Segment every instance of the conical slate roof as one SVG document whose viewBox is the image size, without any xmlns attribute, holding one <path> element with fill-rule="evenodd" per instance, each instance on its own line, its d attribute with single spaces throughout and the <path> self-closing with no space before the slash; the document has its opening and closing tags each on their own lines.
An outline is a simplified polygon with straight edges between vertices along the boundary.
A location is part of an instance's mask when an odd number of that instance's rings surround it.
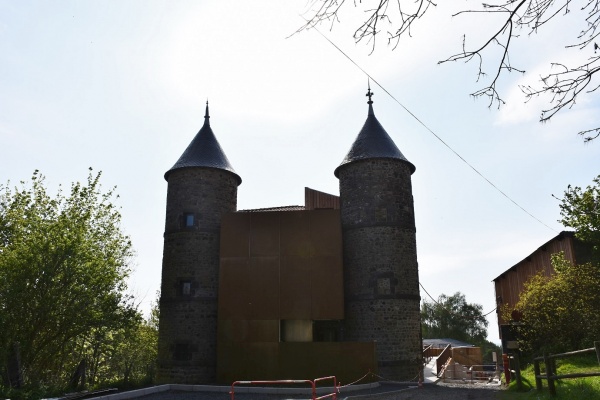
<svg viewBox="0 0 600 400">
<path fill-rule="evenodd" d="M 372 93 L 370 91 L 366 94 L 370 97 L 368 103 L 369 104 L 368 117 L 346 156 L 340 165 L 334 171 L 335 176 L 338 177 L 340 168 L 347 164 L 357 161 L 372 159 L 396 159 L 408 163 L 412 174 L 416 169 L 414 165 L 408 161 L 400 151 L 394 142 L 377 119 L 373 110 L 371 97 Z"/>
<path fill-rule="evenodd" d="M 166 172 L 164 176 L 167 181 L 170 173 L 175 170 L 183 168 L 199 167 L 221 169 L 233 173 L 238 181 L 238 186 L 242 181 L 231 165 L 214 134 L 210 126 L 209 117 L 208 101 L 207 103 L 204 124 L 188 146 L 174 166 Z"/>
</svg>

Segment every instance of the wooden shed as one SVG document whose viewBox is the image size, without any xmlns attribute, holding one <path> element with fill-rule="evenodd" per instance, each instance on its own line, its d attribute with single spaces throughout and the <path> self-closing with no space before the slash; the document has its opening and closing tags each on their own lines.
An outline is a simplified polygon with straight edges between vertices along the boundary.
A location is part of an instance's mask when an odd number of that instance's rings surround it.
<svg viewBox="0 0 600 400">
<path fill-rule="evenodd" d="M 502 340 L 502 330 L 501 326 L 511 322 L 503 320 L 500 309 L 506 305 L 513 307 L 518 301 L 525 284 L 529 278 L 541 272 L 546 276 L 551 276 L 554 272 L 551 262 L 551 256 L 556 253 L 563 252 L 566 259 L 570 261 L 574 264 L 583 263 L 590 261 L 591 251 L 591 247 L 577 239 L 574 232 L 568 231 L 563 231 L 556 236 L 545 243 L 528 256 L 511 267 L 493 280 L 494 283 L 497 307 L 498 325 L 500 333 L 500 337 Z"/>
</svg>

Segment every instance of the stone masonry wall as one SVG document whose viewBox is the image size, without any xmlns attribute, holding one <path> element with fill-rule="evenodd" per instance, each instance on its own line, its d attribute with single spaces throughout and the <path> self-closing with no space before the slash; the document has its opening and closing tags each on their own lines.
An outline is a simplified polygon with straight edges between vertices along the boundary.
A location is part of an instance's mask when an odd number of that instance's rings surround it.
<svg viewBox="0 0 600 400">
<path fill-rule="evenodd" d="M 414 380 L 420 370 L 421 346 L 420 321 L 420 304 L 413 204 L 409 165 L 403 161 L 375 159 L 356 162 L 346 165 L 339 170 L 344 257 L 344 277 L 345 305 L 344 341 L 375 341 L 380 375 L 387 379 L 400 380 Z"/>
<path fill-rule="evenodd" d="M 339 171 L 342 229 L 377 226 L 393 226 L 415 232 L 414 212 L 410 169 L 407 163 L 399 160 L 385 159 L 376 159 L 354 162 L 343 166 Z"/>
<path fill-rule="evenodd" d="M 165 232 L 167 234 L 173 231 L 178 231 L 181 227 L 181 214 L 188 212 L 197 213 L 199 224 L 197 228 L 201 231 L 208 231 L 219 232 L 222 214 L 237 210 L 237 180 L 233 174 L 224 170 L 204 168 L 184 168 L 186 169 L 175 170 L 170 173 L 168 180 L 167 207 L 166 211 Z"/>
<path fill-rule="evenodd" d="M 157 379 L 159 384 L 168 383 L 195 384 L 202 383 L 214 383 L 216 379 L 216 325 L 217 309 L 215 301 L 209 300 L 190 299 L 186 301 L 169 301 L 161 300 L 161 310 L 159 332 L 159 366 Z"/>
<path fill-rule="evenodd" d="M 221 215 L 237 210 L 237 178 L 227 171 L 204 168 L 190 168 L 172 171 L 169 176 L 164 241 L 159 330 L 159 363 L 157 380 L 161 383 L 214 383 L 216 378 L 216 341 L 219 256 Z M 186 223 L 186 215 L 192 215 L 194 223 L 188 227 Z"/>
</svg>

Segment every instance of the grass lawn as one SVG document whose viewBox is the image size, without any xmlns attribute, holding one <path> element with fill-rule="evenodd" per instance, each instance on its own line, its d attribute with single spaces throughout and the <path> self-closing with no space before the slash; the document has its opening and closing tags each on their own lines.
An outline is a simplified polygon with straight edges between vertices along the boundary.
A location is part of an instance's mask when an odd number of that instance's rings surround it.
<svg viewBox="0 0 600 400">
<path fill-rule="evenodd" d="M 518 391 L 515 380 L 512 380 L 508 391 L 503 391 L 499 398 L 503 400 L 513 399 L 558 400 L 576 399 L 587 400 L 600 400 L 600 377 L 594 377 L 567 379 L 556 381 L 556 396 L 552 396 L 549 392 L 547 380 L 542 379 L 543 389 L 540 393 L 536 388 L 535 378 L 533 368 L 533 363 L 522 370 L 522 375 L 523 387 L 522 391 Z M 588 355 L 556 360 L 557 374 L 564 374 L 588 372 L 600 372 L 600 366 L 595 353 Z M 542 374 L 545 374 L 544 364 L 541 364 Z"/>
</svg>

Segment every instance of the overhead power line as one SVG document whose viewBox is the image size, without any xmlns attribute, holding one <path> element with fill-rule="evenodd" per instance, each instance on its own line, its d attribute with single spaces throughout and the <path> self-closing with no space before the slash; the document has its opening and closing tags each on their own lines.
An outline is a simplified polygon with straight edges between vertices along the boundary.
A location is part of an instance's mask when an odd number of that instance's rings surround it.
<svg viewBox="0 0 600 400">
<path fill-rule="evenodd" d="M 469 316 L 465 316 L 461 314 L 458 314 L 450 310 L 431 296 L 421 283 L 419 281 L 419 285 L 432 301 L 443 309 L 451 315 L 455 315 L 466 319 L 474 319 L 473 317 Z M 497 310 L 497 307 L 486 313 L 480 316 L 484 318 L 493 312 Z"/>
<path fill-rule="evenodd" d="M 387 90 L 372 76 L 349 56 L 339 47 L 323 34 L 317 28 L 313 26 L 316 31 L 342 54 L 363 73 L 378 86 L 403 109 L 429 132 L 448 149 L 472 170 L 504 197 L 536 221 L 557 234 L 559 232 L 549 226 L 519 204 L 509 196 L 463 157 L 448 144 L 426 124 L 406 107 Z"/>
</svg>

